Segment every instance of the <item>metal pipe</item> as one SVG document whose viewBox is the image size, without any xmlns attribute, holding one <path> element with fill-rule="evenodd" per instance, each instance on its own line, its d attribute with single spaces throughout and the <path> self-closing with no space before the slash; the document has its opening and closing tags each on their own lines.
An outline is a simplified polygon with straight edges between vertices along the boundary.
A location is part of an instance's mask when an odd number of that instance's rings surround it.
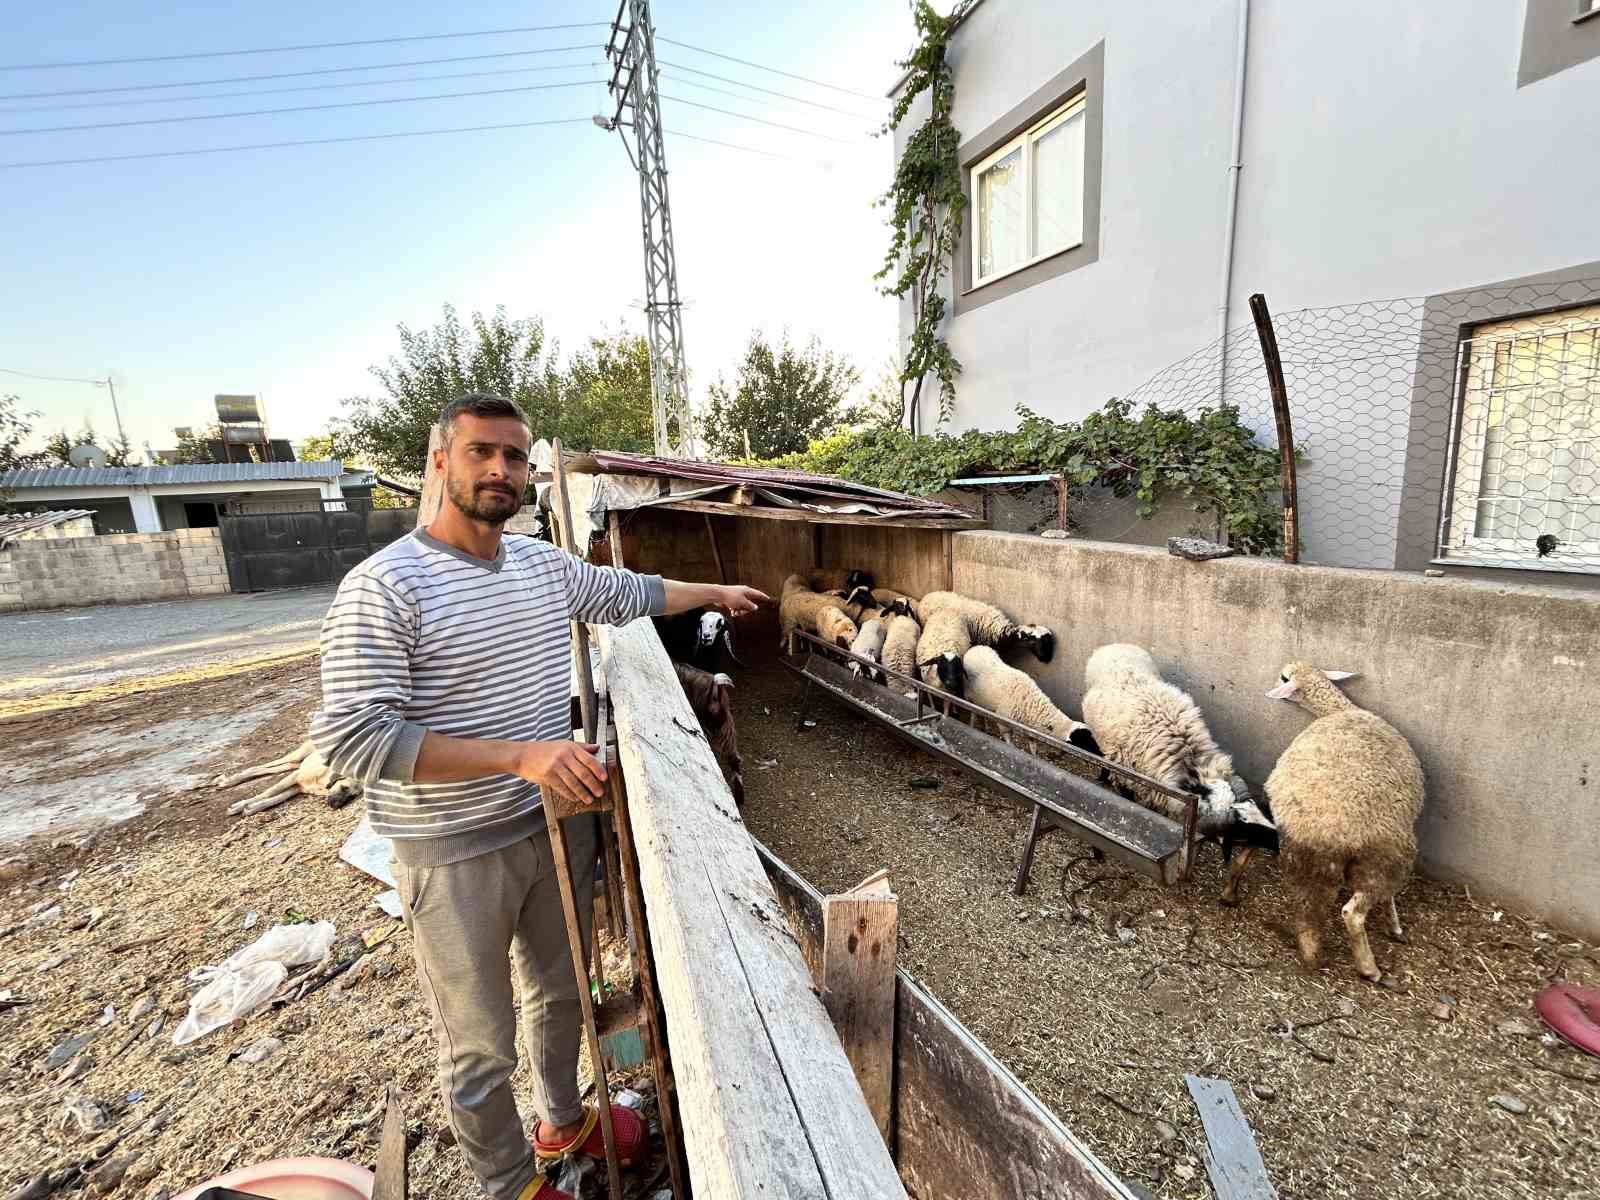
<svg viewBox="0 0 1600 1200">
<path fill-rule="evenodd" d="M 1238 17 L 1234 91 L 1232 138 L 1229 162 L 1225 228 L 1219 302 L 1218 336 L 1220 340 L 1218 391 L 1220 397 L 1225 387 L 1228 348 L 1227 337 L 1231 305 L 1231 291 L 1238 204 L 1239 179 L 1242 168 L 1242 143 L 1245 107 L 1245 92 L 1250 8 L 1249 0 L 1238 0 Z"/>
</svg>

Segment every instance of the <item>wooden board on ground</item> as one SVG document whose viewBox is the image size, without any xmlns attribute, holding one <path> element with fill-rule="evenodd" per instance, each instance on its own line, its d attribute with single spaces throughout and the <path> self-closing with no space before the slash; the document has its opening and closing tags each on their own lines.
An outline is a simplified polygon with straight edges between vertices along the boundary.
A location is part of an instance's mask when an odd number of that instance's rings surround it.
<svg viewBox="0 0 1600 1200">
<path fill-rule="evenodd" d="M 820 1000 L 717 764 L 650 622 L 638 621 L 624 627 L 599 630 L 606 674 L 616 711 L 619 745 L 648 921 L 684 1126 L 693 1194 L 720 1200 L 844 1197 L 860 1200 L 905 1197 L 894 1166 Z"/>
<path fill-rule="evenodd" d="M 847 893 L 827 897 L 824 902 L 823 1001 L 886 1144 L 891 1144 L 891 1133 L 897 927 L 897 903 L 884 872 L 880 871 Z"/>
<path fill-rule="evenodd" d="M 920 1200 L 1130 1200 L 1132 1195 L 952 1014 L 902 970 L 897 970 L 894 1107 L 896 1161 L 908 1189 Z M 821 979 L 824 897 L 759 843 L 757 849 L 800 942 L 802 955 Z"/>
<path fill-rule="evenodd" d="M 392 1084 L 387 1087 L 384 1120 L 378 1157 L 375 1169 L 371 1200 L 408 1200 L 408 1170 L 406 1136 L 403 1105 L 398 1091 Z"/>
<path fill-rule="evenodd" d="M 1204 1125 L 1208 1143 L 1206 1165 L 1217 1200 L 1277 1200 L 1277 1194 L 1272 1185 L 1251 1131 L 1231 1085 L 1224 1080 L 1186 1075 L 1185 1082 Z"/>
</svg>

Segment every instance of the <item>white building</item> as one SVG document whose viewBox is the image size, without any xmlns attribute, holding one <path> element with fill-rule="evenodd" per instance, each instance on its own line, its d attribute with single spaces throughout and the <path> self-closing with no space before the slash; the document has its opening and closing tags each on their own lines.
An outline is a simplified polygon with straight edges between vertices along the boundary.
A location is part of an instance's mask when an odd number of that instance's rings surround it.
<svg viewBox="0 0 1600 1200">
<path fill-rule="evenodd" d="M 31 510 L 68 507 L 92 511 L 97 533 L 156 532 L 166 530 L 217 526 L 219 509 L 231 502 L 301 502 L 314 507 L 322 500 L 342 500 L 340 481 L 344 471 L 339 460 L 302 462 L 175 465 L 132 467 L 14 469 L 0 474 L 0 490 L 13 508 Z"/>
<path fill-rule="evenodd" d="M 1272 428 L 1247 297 L 1264 292 L 1278 320 L 1302 466 L 1300 501 L 1306 558 L 1339 565 L 1419 569 L 1432 563 L 1519 579 L 1585 583 L 1600 573 L 1600 249 L 1591 209 L 1600 189 L 1600 140 L 1589 126 L 1600 95 L 1600 0 L 1351 1 L 1332 5 L 1273 0 L 1212 0 L 1154 8 L 1105 0 L 980 0 L 952 35 L 949 52 L 969 209 L 949 288 L 948 341 L 962 365 L 954 428 L 1014 426 L 1018 404 L 1057 419 L 1080 418 L 1112 397 L 1235 403 L 1270 444 Z M 898 132 L 900 146 L 928 113 L 924 95 Z M 936 404 L 924 390 L 922 427 L 930 427 Z M 1545 558 L 1534 547 L 1547 534 L 1559 548 Z M 1180 359 L 1190 366 L 1139 388 Z"/>
</svg>

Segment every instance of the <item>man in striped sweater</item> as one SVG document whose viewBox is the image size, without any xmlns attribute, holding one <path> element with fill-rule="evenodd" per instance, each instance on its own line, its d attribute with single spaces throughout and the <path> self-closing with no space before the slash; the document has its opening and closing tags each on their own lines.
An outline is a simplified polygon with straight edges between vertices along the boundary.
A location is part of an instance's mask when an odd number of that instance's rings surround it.
<svg viewBox="0 0 1600 1200">
<path fill-rule="evenodd" d="M 598 797 L 606 775 L 594 748 L 570 740 L 570 620 L 623 624 L 640 617 L 711 605 L 741 615 L 768 598 L 752 588 L 684 583 L 590 564 L 531 536 L 502 536 L 503 523 L 520 508 L 528 476 L 530 432 L 519 409 L 505 398 L 475 392 L 447 406 L 439 418 L 443 447 L 433 452 L 446 492 L 435 521 L 373 555 L 344 577 L 321 634 L 323 703 L 312 722 L 311 739 L 337 771 L 362 781 L 373 829 L 393 840 L 396 879 L 439 1049 L 441 1088 L 450 1126 L 479 1183 L 494 1200 L 555 1200 L 562 1195 L 539 1174 L 539 1164 L 572 1152 L 603 1156 L 596 1110 L 581 1105 L 577 1081 L 581 1012 L 541 801 L 541 787 Z M 537 1123 L 531 1140 L 523 1128 L 509 1083 L 517 1058 L 509 950 L 514 952 Z M 593 819 L 571 819 L 566 830 L 580 915 L 591 913 L 596 840 Z M 636 1158 L 646 1140 L 642 1121 L 630 1109 L 612 1107 L 620 1156 Z"/>
</svg>

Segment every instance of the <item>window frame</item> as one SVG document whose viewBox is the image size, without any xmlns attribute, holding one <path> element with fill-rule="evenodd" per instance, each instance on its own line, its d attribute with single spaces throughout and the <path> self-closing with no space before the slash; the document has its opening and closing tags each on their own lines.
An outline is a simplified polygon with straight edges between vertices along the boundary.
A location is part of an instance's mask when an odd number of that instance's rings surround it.
<svg viewBox="0 0 1600 1200">
<path fill-rule="evenodd" d="M 1506 346 L 1508 365 L 1513 367 L 1516 341 L 1587 332 L 1592 343 L 1600 343 L 1600 304 L 1590 301 L 1551 311 L 1484 320 L 1462 329 L 1457 362 L 1457 393 L 1448 447 L 1449 466 L 1434 562 L 1441 565 L 1490 567 L 1591 575 L 1600 574 L 1600 536 L 1577 543 L 1564 542 L 1564 555 L 1558 560 L 1529 554 L 1527 540 L 1480 536 L 1476 532 L 1483 495 L 1481 483 L 1489 431 L 1487 420 L 1497 390 L 1504 391 L 1506 386 L 1497 382 L 1500 346 Z M 1482 429 L 1473 434 L 1474 406 L 1482 410 Z"/>
<path fill-rule="evenodd" d="M 1087 128 L 1084 132 L 1080 175 L 1085 181 L 1078 197 L 1078 235 L 1077 240 L 1042 251 L 1037 249 L 1037 212 L 1033 176 L 1033 149 L 1039 140 L 1076 117 L 1082 117 L 1086 127 L 1088 111 L 1088 89 L 1080 88 L 1033 125 L 991 152 L 969 169 L 973 214 L 970 253 L 970 290 L 974 291 L 1058 255 L 1082 247 L 1085 241 L 1085 215 L 1087 207 Z M 1021 190 L 1024 200 L 1023 229 L 1027 244 L 1033 252 L 1005 269 L 982 274 L 980 270 L 981 220 L 979 182 L 984 174 L 1020 147 L 1021 151 Z"/>
</svg>

